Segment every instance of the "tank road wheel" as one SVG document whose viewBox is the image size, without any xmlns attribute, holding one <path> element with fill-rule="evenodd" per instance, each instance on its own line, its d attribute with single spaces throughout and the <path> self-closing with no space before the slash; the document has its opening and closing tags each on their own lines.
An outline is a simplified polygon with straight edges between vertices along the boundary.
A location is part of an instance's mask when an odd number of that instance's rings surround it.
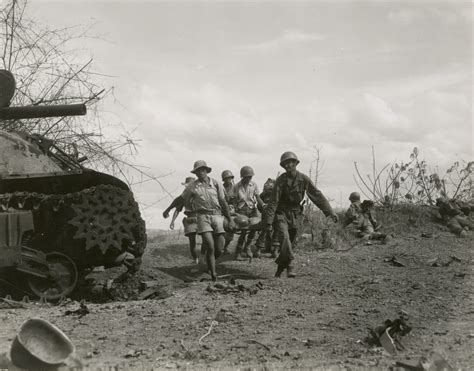
<svg viewBox="0 0 474 371">
<path fill-rule="evenodd" d="M 40 297 L 43 297 L 47 300 L 57 300 L 70 294 L 76 286 L 78 278 L 78 272 L 75 263 L 66 255 L 56 252 L 52 252 L 45 255 L 49 268 L 49 277 L 45 279 L 33 276 L 28 277 L 28 284 L 33 293 Z"/>
</svg>

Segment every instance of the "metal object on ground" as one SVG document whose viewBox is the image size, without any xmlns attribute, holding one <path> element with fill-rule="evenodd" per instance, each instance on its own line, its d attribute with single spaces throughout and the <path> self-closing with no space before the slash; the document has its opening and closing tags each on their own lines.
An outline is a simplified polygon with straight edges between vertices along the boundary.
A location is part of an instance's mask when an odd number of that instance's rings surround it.
<svg viewBox="0 0 474 371">
<path fill-rule="evenodd" d="M 63 364 L 74 351 L 75 347 L 66 335 L 57 327 L 45 320 L 38 318 L 33 318 L 26 321 L 22 326 L 11 347 L 10 354 L 12 363 L 18 367 L 32 369 L 42 369 L 49 368 Z"/>
</svg>

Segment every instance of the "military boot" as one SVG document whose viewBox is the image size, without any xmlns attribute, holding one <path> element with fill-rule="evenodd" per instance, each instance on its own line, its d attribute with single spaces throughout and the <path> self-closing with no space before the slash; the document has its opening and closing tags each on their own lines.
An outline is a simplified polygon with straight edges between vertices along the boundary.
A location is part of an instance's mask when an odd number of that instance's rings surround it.
<svg viewBox="0 0 474 371">
<path fill-rule="evenodd" d="M 253 254 L 251 249 L 249 246 L 245 248 L 245 254 L 246 254 L 248 258 L 252 259 L 253 258 Z"/>
<path fill-rule="evenodd" d="M 256 247 L 255 254 L 254 252 L 254 257 L 259 259 L 260 257 L 261 259 L 261 251 L 259 247 Z"/>
<path fill-rule="evenodd" d="M 236 247 L 235 254 L 235 260 L 243 260 L 242 253 L 242 246 L 237 245 Z"/>
<path fill-rule="evenodd" d="M 290 278 L 295 278 L 296 276 L 296 274 L 295 274 L 292 266 L 290 264 L 287 268 L 287 277 Z"/>
<path fill-rule="evenodd" d="M 285 269 L 286 268 L 282 265 L 278 265 L 277 270 L 275 274 L 276 279 L 281 277 L 281 275 Z"/>
</svg>

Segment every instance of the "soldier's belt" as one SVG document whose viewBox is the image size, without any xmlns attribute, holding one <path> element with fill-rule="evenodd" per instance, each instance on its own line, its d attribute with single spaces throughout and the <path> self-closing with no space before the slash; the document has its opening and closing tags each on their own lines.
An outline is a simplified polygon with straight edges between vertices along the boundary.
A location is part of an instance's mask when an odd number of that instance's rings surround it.
<svg viewBox="0 0 474 371">
<path fill-rule="evenodd" d="M 204 215 L 222 215 L 221 211 L 219 210 L 199 210 L 195 212 L 197 213 L 195 214 Z"/>
</svg>

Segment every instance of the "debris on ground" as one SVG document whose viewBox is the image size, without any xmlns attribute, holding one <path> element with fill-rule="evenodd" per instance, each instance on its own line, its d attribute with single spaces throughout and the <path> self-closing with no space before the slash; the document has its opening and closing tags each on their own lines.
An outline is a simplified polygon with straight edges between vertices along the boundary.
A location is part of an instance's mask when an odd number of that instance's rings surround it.
<svg viewBox="0 0 474 371">
<path fill-rule="evenodd" d="M 432 352 L 427 356 L 422 356 L 415 360 L 400 360 L 396 361 L 395 366 L 406 370 L 417 371 L 454 371 L 454 369 L 449 363 L 442 355 L 437 352 Z"/>
<path fill-rule="evenodd" d="M 215 320 L 213 320 L 210 325 L 209 329 L 208 330 L 204 335 L 200 337 L 198 341 L 199 345 L 203 344 L 202 343 L 202 340 L 209 335 L 210 335 L 213 328 L 214 327 L 218 325 L 218 322 Z"/>
<path fill-rule="evenodd" d="M 82 301 L 79 303 L 80 307 L 74 310 L 66 310 L 64 314 L 65 315 L 78 315 L 80 319 L 81 318 L 86 315 L 90 313 L 90 312 L 84 301 Z"/>
<path fill-rule="evenodd" d="M 210 293 L 222 293 L 227 294 L 232 293 L 247 292 L 251 295 L 255 295 L 259 290 L 263 290 L 264 287 L 262 282 L 260 281 L 253 285 L 245 285 L 242 283 L 238 283 L 235 279 L 228 282 L 230 283 L 223 283 L 219 282 L 215 283 L 211 283 L 207 286 L 206 291 Z"/>
<path fill-rule="evenodd" d="M 396 354 L 398 350 L 402 350 L 405 348 L 401 342 L 401 337 L 407 334 L 411 331 L 412 327 L 406 323 L 406 319 L 402 316 L 392 321 L 388 319 L 382 324 L 373 328 L 369 328 L 370 335 L 365 340 L 366 343 L 370 345 L 379 346 L 383 347 L 389 354 Z"/>
<path fill-rule="evenodd" d="M 394 266 L 400 267 L 404 267 L 408 266 L 408 264 L 407 260 L 401 257 L 393 255 L 394 256 L 389 257 L 384 259 L 384 262 L 387 262 Z"/>
</svg>

